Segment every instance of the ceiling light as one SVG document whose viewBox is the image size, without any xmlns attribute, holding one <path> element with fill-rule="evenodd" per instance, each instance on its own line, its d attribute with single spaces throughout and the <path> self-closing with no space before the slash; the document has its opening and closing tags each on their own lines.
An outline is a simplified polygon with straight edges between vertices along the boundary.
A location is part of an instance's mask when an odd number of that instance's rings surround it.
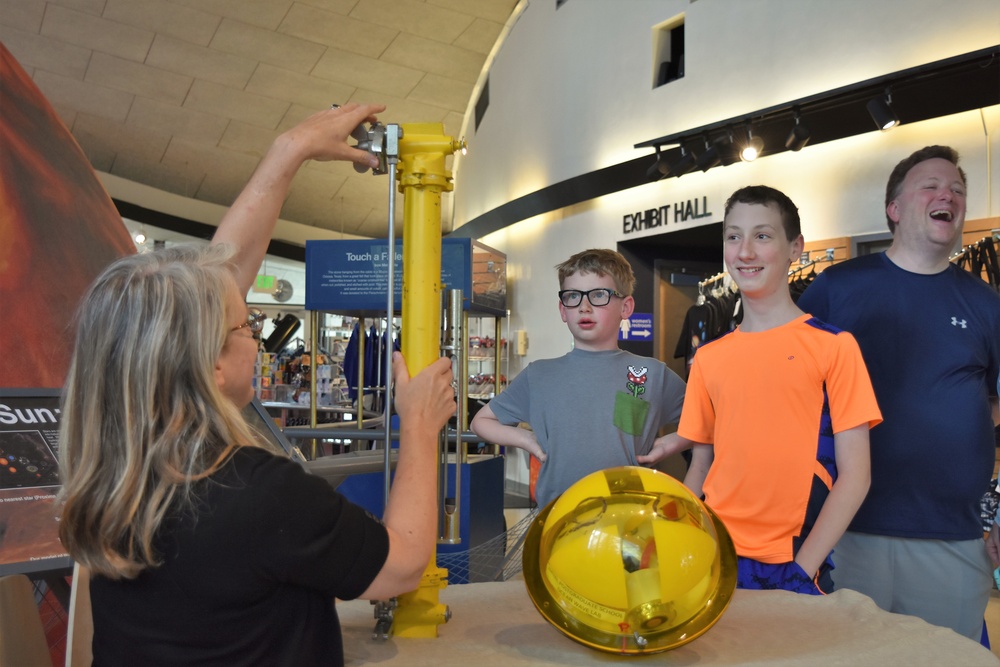
<svg viewBox="0 0 1000 667">
<path fill-rule="evenodd" d="M 721 158 L 718 150 L 715 145 L 710 145 L 706 137 L 705 142 L 705 150 L 697 159 L 697 165 L 703 172 L 707 172 L 711 168 L 720 164 Z"/>
<path fill-rule="evenodd" d="M 682 146 L 681 149 L 681 156 L 677 163 L 671 165 L 670 172 L 678 177 L 691 171 L 696 165 L 696 157 L 692 152 L 688 151 Z"/>
<path fill-rule="evenodd" d="M 747 144 L 741 149 L 740 158 L 745 162 L 751 162 L 757 159 L 762 152 L 764 147 L 763 140 L 759 137 L 752 136 L 752 132 L 748 126 L 747 133 Z"/>
<path fill-rule="evenodd" d="M 728 166 L 734 163 L 739 159 L 738 152 L 734 144 L 732 129 L 727 131 L 727 136 L 716 140 L 715 145 L 720 157 L 720 161 L 723 166 Z"/>
<path fill-rule="evenodd" d="M 147 238 L 143 231 L 136 231 L 133 237 L 135 244 L 141 245 L 145 243 Z"/>
<path fill-rule="evenodd" d="M 868 111 L 876 125 L 882 131 L 886 131 L 894 127 L 900 123 L 899 119 L 891 106 L 892 101 L 890 92 L 886 91 L 885 95 L 870 99 L 866 106 Z"/>
<path fill-rule="evenodd" d="M 655 147 L 656 153 L 656 160 L 652 166 L 647 171 L 647 179 L 650 181 L 657 181 L 667 177 L 670 173 L 670 168 L 665 158 L 660 152 L 659 146 Z"/>
<path fill-rule="evenodd" d="M 810 129 L 801 123 L 799 112 L 795 113 L 795 123 L 786 139 L 785 145 L 786 149 L 793 151 L 798 151 L 805 147 L 811 137 Z"/>
</svg>

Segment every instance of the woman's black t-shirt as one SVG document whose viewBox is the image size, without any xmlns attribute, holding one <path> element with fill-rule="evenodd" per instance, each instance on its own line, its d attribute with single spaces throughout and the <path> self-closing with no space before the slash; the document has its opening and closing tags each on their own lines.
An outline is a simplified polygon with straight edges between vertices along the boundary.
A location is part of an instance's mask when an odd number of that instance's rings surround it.
<svg viewBox="0 0 1000 667">
<path fill-rule="evenodd" d="M 94 630 L 94 665 L 296 665 L 342 665 L 344 660 L 341 634 L 333 598 L 354 599 L 369 587 L 387 558 L 389 545 L 386 528 L 375 518 L 334 491 L 327 482 L 308 473 L 297 463 L 257 448 L 241 448 L 214 476 L 197 484 L 195 509 L 173 514 L 162 526 L 155 543 L 163 563 L 131 580 L 114 581 L 95 575 L 91 583 Z"/>
</svg>

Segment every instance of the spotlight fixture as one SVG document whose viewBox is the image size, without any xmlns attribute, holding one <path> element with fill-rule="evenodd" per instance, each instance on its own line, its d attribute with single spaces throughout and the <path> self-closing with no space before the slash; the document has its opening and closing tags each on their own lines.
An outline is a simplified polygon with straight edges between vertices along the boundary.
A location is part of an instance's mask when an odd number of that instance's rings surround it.
<svg viewBox="0 0 1000 667">
<path fill-rule="evenodd" d="M 718 149 L 715 145 L 711 145 L 706 136 L 705 141 L 705 150 L 697 159 L 697 165 L 703 172 L 707 172 L 711 168 L 720 164 L 721 160 Z"/>
<path fill-rule="evenodd" d="M 649 181 L 657 181 L 667 177 L 670 173 L 670 168 L 664 155 L 661 154 L 659 145 L 655 147 L 656 160 L 652 166 L 648 169 L 646 174 Z"/>
<path fill-rule="evenodd" d="M 762 152 L 764 147 L 763 140 L 759 137 L 752 136 L 751 128 L 747 127 L 747 144 L 741 149 L 740 158 L 745 162 L 751 162 L 757 159 Z"/>
<path fill-rule="evenodd" d="M 141 245 L 145 243 L 147 239 L 146 234 L 142 231 L 136 231 L 133 237 L 134 241 L 137 245 Z"/>
<path fill-rule="evenodd" d="M 696 157 L 693 153 L 687 150 L 682 145 L 681 150 L 681 156 L 677 163 L 671 165 L 670 172 L 678 177 L 679 177 L 691 171 L 697 165 Z"/>
<path fill-rule="evenodd" d="M 715 141 L 715 146 L 719 155 L 722 166 L 728 166 L 735 163 L 739 158 L 734 142 L 732 130 L 728 129 L 726 136 Z"/>
<path fill-rule="evenodd" d="M 795 114 L 795 123 L 786 139 L 785 145 L 786 149 L 797 152 L 807 145 L 811 137 L 810 129 L 801 123 L 800 115 L 797 111 Z"/>
<path fill-rule="evenodd" d="M 869 113 L 879 130 L 886 131 L 899 124 L 900 122 L 898 117 L 891 106 L 892 100 L 891 93 L 888 89 L 883 96 L 870 99 L 866 106 Z"/>
</svg>

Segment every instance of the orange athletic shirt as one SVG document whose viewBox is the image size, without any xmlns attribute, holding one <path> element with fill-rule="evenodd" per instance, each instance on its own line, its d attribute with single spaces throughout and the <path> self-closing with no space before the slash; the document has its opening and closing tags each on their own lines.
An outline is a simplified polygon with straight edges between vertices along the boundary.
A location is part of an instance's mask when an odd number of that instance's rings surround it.
<svg viewBox="0 0 1000 667">
<path fill-rule="evenodd" d="M 689 378 L 678 433 L 686 439 L 714 445 L 714 459 L 703 487 L 707 504 L 721 517 L 733 538 L 738 555 L 769 563 L 785 563 L 794 559 L 796 537 L 803 540 L 817 511 L 812 505 L 821 504 L 834 480 L 832 434 L 866 423 L 872 428 L 882 420 L 858 345 L 852 335 L 804 314 L 787 324 L 763 332 L 745 333 L 738 329 L 699 348 Z M 823 492 L 823 498 L 815 498 L 817 487 Z M 829 466 L 820 464 L 825 455 Z M 814 477 L 822 483 L 815 487 Z"/>
</svg>

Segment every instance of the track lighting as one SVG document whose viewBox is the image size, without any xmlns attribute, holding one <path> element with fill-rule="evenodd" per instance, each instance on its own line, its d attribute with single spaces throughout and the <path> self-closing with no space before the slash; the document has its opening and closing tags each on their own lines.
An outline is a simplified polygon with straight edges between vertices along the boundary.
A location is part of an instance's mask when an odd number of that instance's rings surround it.
<svg viewBox="0 0 1000 667">
<path fill-rule="evenodd" d="M 670 168 L 664 155 L 661 154 L 659 145 L 655 147 L 656 160 L 646 172 L 647 180 L 652 181 L 657 181 L 667 177 L 670 173 Z"/>
<path fill-rule="evenodd" d="M 718 150 L 716 146 L 709 143 L 706 137 L 705 142 L 705 150 L 697 159 L 697 165 L 703 172 L 707 172 L 711 168 L 720 164 L 721 158 Z"/>
<path fill-rule="evenodd" d="M 722 166 L 728 166 L 735 163 L 739 159 L 738 152 L 735 146 L 732 130 L 728 129 L 727 136 L 716 140 L 715 144 Z"/>
<path fill-rule="evenodd" d="M 877 127 L 882 131 L 886 131 L 894 127 L 900 123 L 899 119 L 891 106 L 892 99 L 890 91 L 887 90 L 884 96 L 873 98 L 867 102 L 866 107 Z"/>
<path fill-rule="evenodd" d="M 681 156 L 677 163 L 671 165 L 670 172 L 676 176 L 679 177 L 691 171 L 696 165 L 696 158 L 694 154 L 681 146 Z"/>
<path fill-rule="evenodd" d="M 762 152 L 764 147 L 763 140 L 759 137 L 753 136 L 750 128 L 748 126 L 747 131 L 747 144 L 741 149 L 740 158 L 745 162 L 753 162 Z"/>
<path fill-rule="evenodd" d="M 798 151 L 805 147 L 811 137 L 811 132 L 805 125 L 801 123 L 800 115 L 797 111 L 795 114 L 795 123 L 786 139 L 785 144 L 786 149 L 793 151 Z"/>
</svg>

